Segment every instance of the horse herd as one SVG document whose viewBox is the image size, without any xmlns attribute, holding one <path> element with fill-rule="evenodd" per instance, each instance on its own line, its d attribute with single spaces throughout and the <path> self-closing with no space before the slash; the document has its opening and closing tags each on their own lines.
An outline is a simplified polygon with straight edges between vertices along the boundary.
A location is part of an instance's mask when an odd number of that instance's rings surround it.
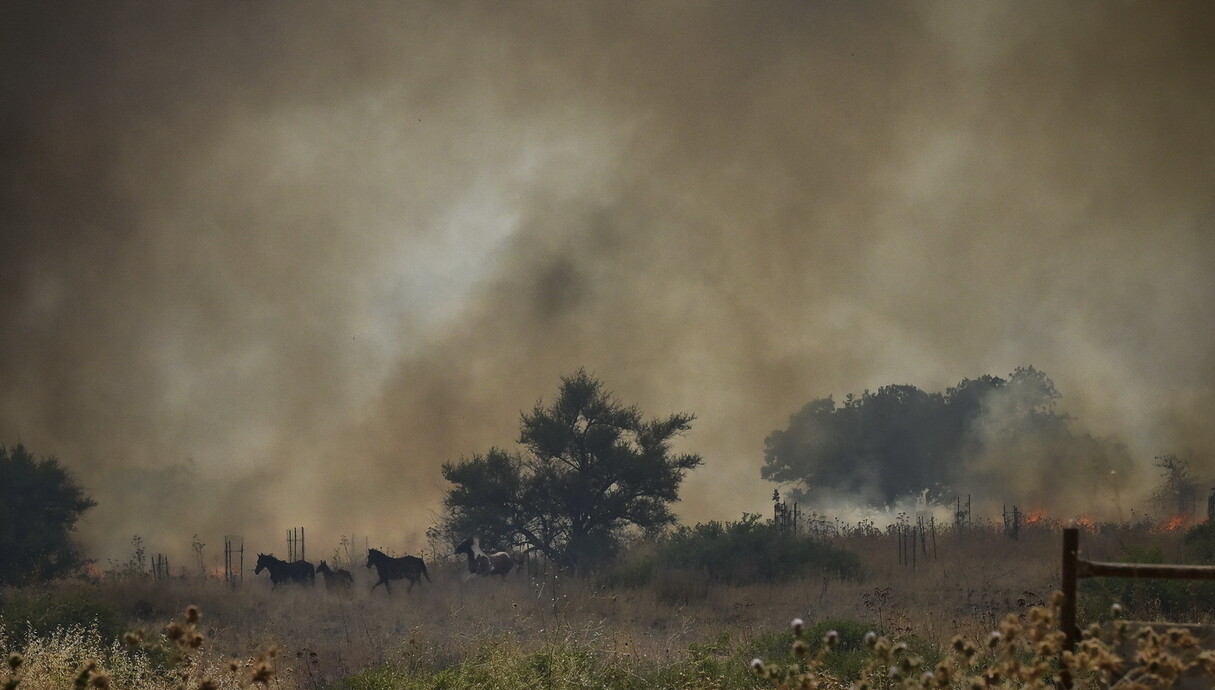
<svg viewBox="0 0 1215 690">
<path fill-rule="evenodd" d="M 316 572 L 322 575 L 327 590 L 341 592 L 353 588 L 353 576 L 349 571 L 341 568 L 333 569 L 323 560 L 315 567 L 309 561 L 299 560 L 290 562 L 279 559 L 272 555 L 259 553 L 254 573 L 258 574 L 268 569 L 273 588 L 283 583 L 315 584 Z M 378 549 L 370 548 L 365 566 L 369 569 L 374 567 L 379 579 L 372 587 L 372 591 L 382 584 L 391 595 L 390 580 L 409 580 L 407 592 L 424 577 L 427 581 L 431 581 L 423 559 L 415 556 L 390 557 Z M 481 576 L 498 575 L 504 578 L 511 570 L 520 565 L 520 557 L 504 552 L 484 553 L 475 538 L 467 538 L 457 546 L 454 553 L 467 556 L 469 572 Z"/>
</svg>

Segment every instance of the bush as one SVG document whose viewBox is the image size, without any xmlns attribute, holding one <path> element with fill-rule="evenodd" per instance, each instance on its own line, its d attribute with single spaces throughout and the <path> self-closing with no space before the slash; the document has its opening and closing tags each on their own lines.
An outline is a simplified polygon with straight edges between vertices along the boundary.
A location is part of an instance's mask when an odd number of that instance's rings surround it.
<svg viewBox="0 0 1215 690">
<path fill-rule="evenodd" d="M 125 621 L 117 606 L 104 600 L 96 588 L 82 584 L 66 584 L 57 588 L 8 590 L 0 607 L 0 630 L 11 640 L 21 644 L 34 637 L 45 637 L 58 630 L 72 627 L 95 630 L 107 643 L 119 639 L 125 630 Z"/>
<path fill-rule="evenodd" d="M 83 626 L 75 624 L 60 626 L 45 634 L 28 634 L 23 641 L 16 641 L 0 629 L 0 657 L 7 659 L 7 667 L 0 672 L 0 685 L 7 689 L 18 688 L 121 688 L 125 690 L 183 690 L 187 688 L 211 688 L 215 690 L 242 690 L 252 683 L 269 683 L 276 676 L 264 653 L 258 660 L 254 674 L 242 677 L 239 666 L 233 667 L 224 659 L 204 650 L 204 638 L 197 627 L 202 615 L 197 607 L 191 606 L 185 611 L 184 622 L 171 622 L 160 636 L 145 638 L 143 630 L 125 633 L 123 640 L 106 640 L 94 625 Z"/>
<path fill-rule="evenodd" d="M 760 515 L 745 514 L 741 520 L 733 522 L 712 522 L 680 527 L 657 546 L 656 560 L 661 566 L 707 573 L 710 579 L 716 584 L 737 584 L 783 581 L 815 573 L 846 579 L 859 578 L 862 571 L 859 557 L 852 552 L 760 520 Z"/>
<path fill-rule="evenodd" d="M 601 571 L 596 579 L 596 584 L 601 587 L 614 588 L 640 588 L 648 585 L 654 580 L 656 572 L 656 559 L 652 549 L 644 547 L 635 546 L 627 550 L 609 567 Z"/>
<path fill-rule="evenodd" d="M 1198 563 L 1207 564 L 1215 563 L 1215 520 L 1209 520 L 1187 529 L 1183 537 L 1183 542 L 1187 558 Z"/>
</svg>

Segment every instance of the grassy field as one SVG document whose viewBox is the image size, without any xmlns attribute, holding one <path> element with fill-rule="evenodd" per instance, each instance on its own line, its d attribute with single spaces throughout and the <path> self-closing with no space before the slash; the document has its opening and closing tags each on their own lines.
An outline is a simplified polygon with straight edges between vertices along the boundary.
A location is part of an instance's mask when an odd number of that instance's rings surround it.
<svg viewBox="0 0 1215 690">
<path fill-rule="evenodd" d="M 373 578 L 360 564 L 343 564 L 355 574 L 355 588 L 344 597 L 316 588 L 281 586 L 272 592 L 268 578 L 248 573 L 235 589 L 215 579 L 175 578 L 159 581 L 133 576 L 2 592 L 3 629 L 2 651 L 24 655 L 20 688 L 69 687 L 85 661 L 95 659 L 117 687 L 169 688 L 181 681 L 170 671 L 188 660 L 188 687 L 198 687 L 205 677 L 221 687 L 246 686 L 261 668 L 263 680 L 279 688 L 598 687 L 613 688 L 770 687 L 749 668 L 751 658 L 792 660 L 790 619 L 804 619 L 813 646 L 827 629 L 839 630 L 843 641 L 826 666 L 835 676 L 856 676 L 867 655 L 858 642 L 868 630 L 905 641 L 929 664 L 943 658 L 956 636 L 982 642 L 1010 613 L 1023 619 L 1032 607 L 1047 604 L 1060 582 L 1060 533 L 1056 528 L 1025 529 L 1015 541 L 992 528 L 938 534 L 917 553 L 915 567 L 902 563 L 894 536 L 850 534 L 834 541 L 861 557 L 863 576 L 848 581 L 812 574 L 783 583 L 713 586 L 705 573 L 659 568 L 642 586 L 605 586 L 607 576 L 560 577 L 552 573 L 513 574 L 504 580 L 469 577 L 461 561 L 431 563 L 431 583 L 370 591 Z M 1082 624 L 1103 617 L 1113 599 L 1127 599 L 1130 617 L 1152 619 L 1183 611 L 1190 622 L 1210 623 L 1212 608 L 1192 605 L 1206 596 L 1205 590 L 1133 590 L 1097 583 L 1081 592 Z M 1180 532 L 1126 527 L 1083 534 L 1082 556 L 1100 560 L 1139 558 L 1174 561 L 1186 559 Z M 162 637 L 168 622 L 186 625 L 184 610 L 197 605 L 203 616 L 193 628 L 205 640 L 197 650 Z M 131 651 L 120 642 L 124 631 L 143 630 L 143 651 Z M 1172 597 L 1186 604 L 1170 610 Z M 71 626 L 92 623 L 91 631 Z"/>
</svg>

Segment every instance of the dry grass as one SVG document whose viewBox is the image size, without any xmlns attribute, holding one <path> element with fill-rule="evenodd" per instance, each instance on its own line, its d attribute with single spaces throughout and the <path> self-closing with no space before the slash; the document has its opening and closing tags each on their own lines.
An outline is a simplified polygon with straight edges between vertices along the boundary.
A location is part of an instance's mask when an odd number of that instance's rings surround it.
<svg viewBox="0 0 1215 690">
<path fill-rule="evenodd" d="M 433 582 L 417 585 L 408 594 L 400 583 L 389 596 L 382 587 L 370 592 L 373 579 L 364 568 L 352 567 L 356 580 L 353 591 L 344 597 L 316 588 L 284 586 L 272 591 L 268 580 L 250 575 L 234 590 L 218 580 L 180 579 L 157 582 L 134 577 L 94 584 L 96 594 L 152 639 L 191 604 L 206 612 L 197 629 L 207 642 L 195 657 L 196 670 L 228 688 L 248 683 L 260 654 L 277 648 L 275 686 L 316 690 L 368 669 L 389 668 L 422 674 L 453 667 L 490 647 L 519 655 L 560 648 L 583 650 L 601 662 L 631 669 L 654 669 L 707 655 L 729 664 L 785 634 L 789 619 L 856 621 L 892 638 L 916 637 L 945 653 L 956 637 L 982 641 L 1011 615 L 1020 620 L 1048 602 L 1059 585 L 1060 534 L 1056 529 L 1025 530 L 1017 541 L 989 531 L 937 535 L 935 553 L 930 541 L 914 567 L 900 564 L 895 540 L 888 536 L 846 536 L 838 543 L 860 555 L 867 573 L 861 581 L 843 581 L 812 577 L 785 583 L 728 587 L 689 582 L 687 597 L 661 596 L 657 586 L 606 589 L 589 579 L 512 575 L 504 580 L 470 577 L 461 562 L 435 563 L 429 568 Z M 65 687 L 76 667 L 50 653 L 52 647 L 74 648 L 75 664 L 88 657 L 108 659 L 107 674 L 125 680 L 121 687 L 158 689 L 151 670 L 138 671 L 136 657 L 78 629 L 74 638 L 44 639 L 37 650 L 18 650 L 58 669 L 46 686 L 25 681 L 20 688 Z M 1129 540 L 1153 544 L 1166 553 L 1180 553 L 1179 534 L 1141 533 L 1084 534 L 1081 547 L 1092 558 L 1115 559 Z M 241 673 L 224 675 L 228 664 L 235 659 Z M 6 653 L 14 651 L 14 640 L 0 640 Z"/>
</svg>

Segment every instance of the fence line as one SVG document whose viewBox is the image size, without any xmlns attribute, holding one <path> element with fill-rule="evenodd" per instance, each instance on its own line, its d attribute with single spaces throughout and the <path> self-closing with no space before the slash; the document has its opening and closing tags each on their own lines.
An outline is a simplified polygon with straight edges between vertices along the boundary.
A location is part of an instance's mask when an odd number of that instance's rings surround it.
<svg viewBox="0 0 1215 690">
<path fill-rule="evenodd" d="M 244 561 L 244 543 L 243 536 L 237 535 L 228 535 L 224 536 L 225 548 L 225 581 L 234 588 L 238 583 L 243 581 Z"/>
<path fill-rule="evenodd" d="M 287 529 L 288 561 L 306 560 L 305 549 L 305 536 L 304 527 L 299 527 Z"/>
<path fill-rule="evenodd" d="M 1080 637 L 1080 631 L 1076 624 L 1077 583 L 1079 578 L 1100 577 L 1110 577 L 1186 579 L 1215 579 L 1215 566 L 1203 566 L 1168 564 L 1142 564 L 1087 561 L 1078 558 L 1079 532 L 1078 528 L 1064 528 L 1063 536 L 1062 569 L 1061 567 L 1063 601 L 1060 616 L 1060 626 L 1065 635 L 1063 650 L 1073 652 Z M 1067 668 L 1063 668 L 1061 674 L 1063 688 L 1071 688 L 1073 683 L 1070 672 Z"/>
</svg>

